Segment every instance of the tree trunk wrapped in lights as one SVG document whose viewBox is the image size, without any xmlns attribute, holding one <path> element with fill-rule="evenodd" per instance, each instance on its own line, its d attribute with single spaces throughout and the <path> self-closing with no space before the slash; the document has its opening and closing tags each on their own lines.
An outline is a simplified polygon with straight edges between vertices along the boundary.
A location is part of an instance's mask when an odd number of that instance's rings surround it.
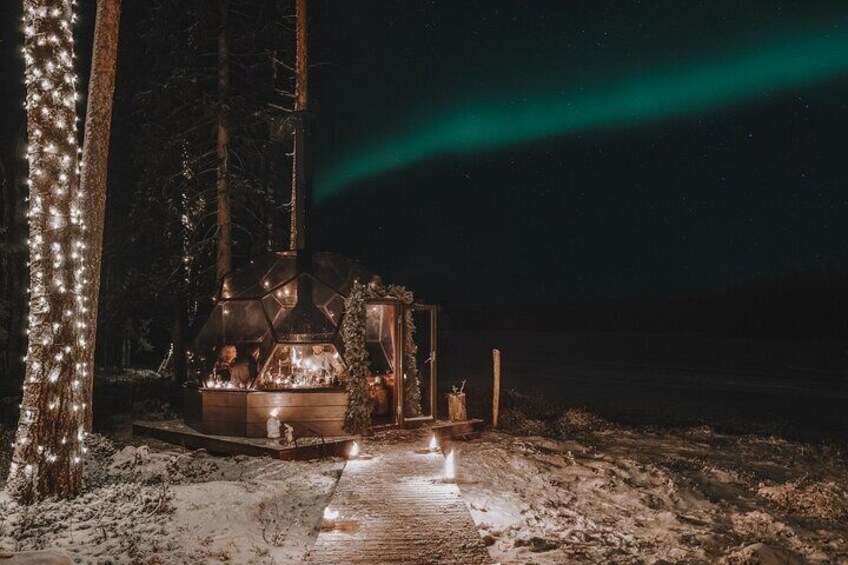
<svg viewBox="0 0 848 565">
<path fill-rule="evenodd" d="M 76 494 L 82 485 L 82 461 L 86 404 L 83 384 L 86 378 L 86 331 L 89 315 L 83 217 L 81 207 L 85 202 L 85 195 L 80 193 L 77 137 L 76 84 L 72 30 L 74 1 L 69 0 L 24 0 L 26 109 L 28 128 L 30 259 L 30 293 L 29 338 L 22 406 L 7 489 L 18 502 L 29 503 L 51 496 L 66 497 Z"/>
</svg>

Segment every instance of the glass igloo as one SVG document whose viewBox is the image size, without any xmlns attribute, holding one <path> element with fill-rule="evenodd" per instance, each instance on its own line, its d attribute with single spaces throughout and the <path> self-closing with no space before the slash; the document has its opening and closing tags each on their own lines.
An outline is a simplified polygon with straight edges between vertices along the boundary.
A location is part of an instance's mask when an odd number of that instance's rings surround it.
<svg viewBox="0 0 848 565">
<path fill-rule="evenodd" d="M 376 279 L 374 274 L 343 255 L 325 252 L 284 251 L 262 255 L 230 273 L 222 281 L 213 311 L 197 335 L 193 350 L 195 378 L 204 388 L 237 388 L 269 390 L 330 387 L 338 385 L 344 371 L 340 327 L 346 297 L 355 281 L 368 282 Z M 384 335 L 369 335 L 369 341 L 377 345 L 389 339 L 390 324 L 385 324 Z M 373 347 L 374 353 L 386 352 L 386 359 L 374 359 L 376 366 L 391 363 L 387 348 Z"/>
</svg>

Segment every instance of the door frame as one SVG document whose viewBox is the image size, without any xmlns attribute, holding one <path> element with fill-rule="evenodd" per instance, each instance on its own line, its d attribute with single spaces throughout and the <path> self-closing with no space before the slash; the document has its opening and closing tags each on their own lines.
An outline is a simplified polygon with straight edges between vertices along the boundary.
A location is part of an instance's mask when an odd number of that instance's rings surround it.
<svg viewBox="0 0 848 565">
<path fill-rule="evenodd" d="M 434 305 L 416 303 L 408 305 L 395 298 L 380 298 L 366 300 L 366 305 L 389 305 L 394 306 L 394 319 L 395 337 L 393 351 L 393 364 L 395 375 L 393 416 L 394 424 L 401 428 L 435 421 L 437 417 L 437 406 L 438 382 L 437 384 L 438 365 L 437 361 L 438 341 L 437 321 L 438 307 Z M 404 410 L 404 397 L 403 376 L 405 371 L 404 352 L 404 344 L 406 336 L 405 315 L 407 311 L 425 311 L 429 313 L 430 321 L 430 378 L 429 382 L 430 394 L 429 416 L 406 417 Z"/>
<path fill-rule="evenodd" d="M 437 319 L 438 307 L 434 305 L 416 303 L 411 305 L 402 305 L 398 319 L 399 346 L 401 375 L 405 369 L 403 362 L 403 344 L 405 340 L 405 326 L 403 322 L 406 312 L 422 311 L 428 312 L 430 320 L 430 358 L 429 377 L 430 398 L 429 415 L 413 417 L 406 417 L 403 411 L 403 387 L 400 381 L 398 400 L 399 405 L 397 422 L 401 428 L 411 425 L 433 422 L 437 419 L 438 369 L 438 342 Z"/>
</svg>

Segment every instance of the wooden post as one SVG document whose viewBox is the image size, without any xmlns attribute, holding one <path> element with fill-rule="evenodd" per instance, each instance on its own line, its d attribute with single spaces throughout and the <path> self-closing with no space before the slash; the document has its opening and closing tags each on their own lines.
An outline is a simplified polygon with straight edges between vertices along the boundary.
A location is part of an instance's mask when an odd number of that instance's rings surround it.
<svg viewBox="0 0 848 565">
<path fill-rule="evenodd" d="M 500 388 L 501 376 L 501 352 L 497 349 L 493 349 L 493 388 L 492 411 L 492 424 L 493 428 L 497 428 L 498 424 Z"/>
</svg>

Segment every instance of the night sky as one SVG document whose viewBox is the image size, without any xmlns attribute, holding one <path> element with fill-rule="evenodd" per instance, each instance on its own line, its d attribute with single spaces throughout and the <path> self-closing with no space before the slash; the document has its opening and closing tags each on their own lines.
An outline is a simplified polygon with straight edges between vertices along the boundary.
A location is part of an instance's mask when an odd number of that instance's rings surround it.
<svg viewBox="0 0 848 565">
<path fill-rule="evenodd" d="M 320 119 L 319 192 L 322 246 L 350 252 L 432 297 L 483 301 L 490 298 L 554 300 L 583 295 L 652 295 L 721 291 L 737 283 L 802 271 L 844 271 L 848 265 L 848 202 L 844 128 L 848 114 L 848 10 L 837 2 L 687 2 L 432 1 L 420 2 L 378 0 L 347 2 L 324 0 L 313 5 L 313 99 Z"/>
<path fill-rule="evenodd" d="M 313 0 L 311 28 L 311 102 L 318 115 L 318 210 L 313 232 L 316 247 L 349 253 L 392 280 L 406 284 L 428 300 L 481 303 L 492 300 L 546 302 L 585 296 L 651 296 L 720 291 L 743 282 L 805 271 L 848 272 L 848 206 L 845 125 L 848 120 L 848 9 L 843 2 L 762 2 L 494 0 Z M 119 208 L 125 189 L 133 184 L 130 153 L 132 72 L 124 65 L 134 52 L 132 19 L 140 4 L 125 0 L 110 187 L 110 206 Z M 2 48 L 4 146 L 23 133 L 17 12 L 4 4 Z M 87 45 L 94 1 L 84 0 L 78 45 Z"/>
</svg>

